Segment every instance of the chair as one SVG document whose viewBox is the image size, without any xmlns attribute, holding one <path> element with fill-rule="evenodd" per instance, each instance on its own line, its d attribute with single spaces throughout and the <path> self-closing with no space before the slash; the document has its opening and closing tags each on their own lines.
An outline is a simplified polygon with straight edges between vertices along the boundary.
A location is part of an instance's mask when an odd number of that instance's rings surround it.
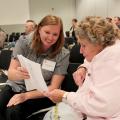
<svg viewBox="0 0 120 120">
<path fill-rule="evenodd" d="M 64 80 L 61 86 L 61 90 L 62 89 L 66 91 L 76 91 L 78 87 L 75 83 L 72 75 L 76 70 L 80 64 L 82 64 L 84 62 L 84 58 L 82 54 L 80 54 L 80 45 L 79 44 L 75 44 L 70 51 L 70 55 L 69 62 L 70 62 L 68 68 L 67 73 L 68 71 L 67 75 L 66 75 Z"/>
<path fill-rule="evenodd" d="M 61 86 L 61 89 L 69 92 L 71 91 L 75 91 L 74 92 L 78 89 L 78 87 L 75 83 L 72 75 L 73 73 L 74 72 L 75 72 L 77 68 L 81 63 L 69 63 L 68 69 L 67 72 L 68 72 L 67 75 L 66 75 L 64 80 Z"/>
<path fill-rule="evenodd" d="M 81 65 L 84 61 L 84 57 L 80 52 L 80 45 L 79 44 L 75 44 L 70 51 L 70 56 L 69 61 L 72 63 L 81 63 Z"/>
<path fill-rule="evenodd" d="M 4 82 L 6 82 L 8 78 L 8 77 L 9 76 L 5 75 L 3 71 L 6 70 L 8 70 L 10 64 L 12 51 L 10 50 L 1 50 L 0 57 L 0 92 L 4 86 L 8 84 Z"/>
<path fill-rule="evenodd" d="M 65 37 L 65 40 L 64 47 L 68 49 L 70 48 L 68 47 L 75 44 L 75 40 L 71 37 Z"/>
<path fill-rule="evenodd" d="M 8 70 L 10 64 L 12 51 L 10 50 L 1 50 L 0 57 L 0 69 L 7 70 Z"/>
<path fill-rule="evenodd" d="M 12 32 L 9 37 L 9 42 L 14 42 L 15 38 L 15 32 Z"/>
<path fill-rule="evenodd" d="M 35 112 L 26 118 L 26 120 L 43 120 L 43 118 L 46 113 L 47 112 L 53 107 L 47 107 L 49 108 L 42 109 L 36 112 Z"/>
</svg>

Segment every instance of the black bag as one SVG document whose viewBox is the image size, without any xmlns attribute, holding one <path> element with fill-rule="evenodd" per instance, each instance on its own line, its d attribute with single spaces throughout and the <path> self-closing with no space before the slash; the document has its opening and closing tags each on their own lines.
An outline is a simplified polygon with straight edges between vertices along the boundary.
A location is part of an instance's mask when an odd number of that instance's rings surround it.
<svg viewBox="0 0 120 120">
<path fill-rule="evenodd" d="M 7 75 L 6 75 L 2 72 L 0 75 L 0 83 L 5 83 L 7 81 L 8 77 Z"/>
</svg>

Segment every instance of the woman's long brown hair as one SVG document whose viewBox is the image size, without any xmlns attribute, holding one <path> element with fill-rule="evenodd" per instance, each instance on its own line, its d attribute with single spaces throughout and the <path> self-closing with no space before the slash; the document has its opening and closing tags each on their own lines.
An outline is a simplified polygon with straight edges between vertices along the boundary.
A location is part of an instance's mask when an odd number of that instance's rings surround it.
<svg viewBox="0 0 120 120">
<path fill-rule="evenodd" d="M 38 25 L 36 30 L 34 34 L 31 46 L 34 51 L 36 54 L 40 54 L 43 53 L 42 46 L 42 44 L 39 32 L 40 27 L 46 26 L 49 25 L 60 25 L 60 34 L 58 39 L 54 45 L 52 46 L 52 50 L 49 56 L 51 58 L 55 57 L 61 50 L 63 46 L 64 42 L 63 26 L 62 20 L 58 17 L 57 16 L 49 15 L 47 16 L 46 16 L 42 19 Z"/>
</svg>

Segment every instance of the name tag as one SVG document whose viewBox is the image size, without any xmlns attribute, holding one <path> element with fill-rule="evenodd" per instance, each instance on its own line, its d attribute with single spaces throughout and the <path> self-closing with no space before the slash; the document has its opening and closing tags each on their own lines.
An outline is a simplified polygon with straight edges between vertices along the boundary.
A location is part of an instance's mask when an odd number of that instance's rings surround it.
<svg viewBox="0 0 120 120">
<path fill-rule="evenodd" d="M 42 68 L 43 69 L 50 71 L 54 71 L 54 70 L 56 63 L 56 62 L 44 59 L 46 60 L 43 61 Z"/>
</svg>

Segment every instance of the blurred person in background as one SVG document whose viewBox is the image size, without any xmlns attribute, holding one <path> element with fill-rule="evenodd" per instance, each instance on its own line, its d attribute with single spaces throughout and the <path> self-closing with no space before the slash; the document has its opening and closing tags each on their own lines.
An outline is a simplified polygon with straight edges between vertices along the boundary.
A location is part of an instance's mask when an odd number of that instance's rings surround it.
<svg viewBox="0 0 120 120">
<path fill-rule="evenodd" d="M 71 37 L 73 37 L 73 38 L 77 43 L 77 39 L 75 35 L 75 28 L 76 28 L 78 24 L 78 20 L 75 18 L 73 18 L 72 21 L 72 25 L 70 29 Z"/>
<path fill-rule="evenodd" d="M 23 35 L 19 36 L 24 38 L 23 39 L 29 38 L 28 39 L 33 36 L 33 34 L 37 26 L 37 25 L 34 20 L 27 20 L 25 24 L 25 32 L 21 34 Z M 20 37 L 20 39 L 21 39 L 21 38 Z"/>
<path fill-rule="evenodd" d="M 116 24 L 119 29 L 120 29 L 120 17 L 117 17 L 117 16 L 113 18 L 113 23 Z"/>
<path fill-rule="evenodd" d="M 4 43 L 7 37 L 6 33 L 0 28 L 0 49 L 3 49 L 4 47 Z"/>
</svg>

